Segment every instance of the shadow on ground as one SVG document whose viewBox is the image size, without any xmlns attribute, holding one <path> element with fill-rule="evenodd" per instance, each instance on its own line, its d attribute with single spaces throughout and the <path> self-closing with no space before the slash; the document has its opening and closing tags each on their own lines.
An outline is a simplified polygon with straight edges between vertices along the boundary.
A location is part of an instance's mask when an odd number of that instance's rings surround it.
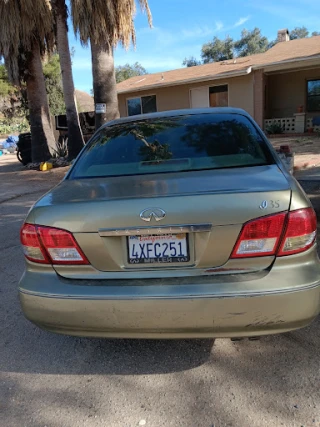
<svg viewBox="0 0 320 427">
<path fill-rule="evenodd" d="M 118 340 L 79 338 L 52 334 L 41 330 L 31 324 L 19 312 L 17 320 L 22 328 L 16 331 L 14 323 L 7 325 L 12 333 L 6 335 L 5 345 L 7 357 L 1 359 L 1 371 L 8 372 L 39 373 L 65 375 L 92 374 L 117 375 L 133 375 L 162 374 L 189 370 L 209 362 L 212 356 L 211 363 L 216 364 L 214 340 Z M 247 370 L 253 369 L 260 378 L 258 371 L 278 371 L 280 364 L 288 376 L 297 360 L 297 354 L 302 352 L 304 356 L 299 359 L 299 368 L 301 372 L 310 370 L 311 365 L 318 366 L 318 351 L 320 347 L 320 320 L 319 318 L 307 328 L 286 334 L 273 336 L 261 337 L 260 341 L 251 341 L 245 340 L 233 343 L 229 340 L 231 346 L 244 353 L 247 360 L 242 360 L 240 364 L 248 364 Z M 260 361 L 256 367 L 249 362 L 255 359 Z M 19 354 L 19 358 L 12 358 L 11 354 Z M 220 358 L 219 364 L 225 364 Z"/>
<path fill-rule="evenodd" d="M 36 330 L 29 325 L 24 325 L 26 335 L 18 338 L 26 340 L 26 344 L 16 348 L 7 347 L 11 355 L 11 361 L 1 361 L 1 369 L 7 377 L 1 386 L 5 413 L 11 410 L 21 420 L 38 416 L 40 403 L 45 409 L 41 413 L 43 423 L 26 425 L 38 425 L 57 426 L 57 415 L 67 417 L 70 413 L 74 420 L 81 416 L 89 418 L 103 416 L 109 417 L 110 425 L 138 425 L 128 423 L 129 414 L 140 413 L 142 419 L 166 407 L 161 419 L 172 420 L 170 424 L 151 423 L 152 426 L 235 426 L 316 426 L 320 421 L 318 412 L 320 397 L 318 384 L 319 320 L 308 328 L 283 335 L 266 337 L 254 342 L 246 341 L 233 343 L 229 340 L 217 340 L 213 347 L 212 340 L 152 341 L 75 339 L 48 334 Z M 19 373 L 44 374 L 43 377 L 27 375 L 31 384 L 19 381 Z M 121 411 L 117 402 L 118 398 L 125 405 L 122 423 L 117 424 Z M 247 415 L 258 416 L 250 422 Z M 20 413 L 21 403 L 26 409 Z M 6 375 L 10 372 L 14 373 L 13 378 Z M 175 421 L 177 414 L 183 418 Z M 42 378 L 42 383 L 38 382 L 37 378 Z M 94 418 L 91 425 L 96 425 Z"/>
<path fill-rule="evenodd" d="M 25 167 L 20 163 L 0 163 L 0 174 L 10 172 L 17 172 L 25 170 Z"/>
</svg>

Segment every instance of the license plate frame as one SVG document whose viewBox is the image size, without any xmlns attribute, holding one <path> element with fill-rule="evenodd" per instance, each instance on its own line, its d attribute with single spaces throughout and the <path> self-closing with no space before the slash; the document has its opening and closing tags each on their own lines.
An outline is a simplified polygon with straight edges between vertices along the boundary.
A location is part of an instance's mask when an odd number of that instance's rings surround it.
<svg viewBox="0 0 320 427">
<path fill-rule="evenodd" d="M 191 257 L 190 253 L 189 238 L 189 233 L 173 233 L 171 234 L 161 235 L 157 234 L 149 235 L 139 235 L 127 236 L 126 240 L 127 254 L 127 261 L 130 266 L 135 266 L 133 265 L 142 266 L 181 264 L 185 264 L 190 263 Z M 162 241 L 162 243 L 166 243 L 166 240 L 174 237 L 176 238 L 172 241 L 182 240 L 185 244 L 185 249 L 186 255 L 171 256 L 159 257 L 152 257 L 134 258 L 130 256 L 130 240 L 134 240 L 141 243 L 141 237 L 146 244 L 147 242 L 152 243 L 157 243 L 158 241 Z M 182 237 L 176 237 L 178 236 L 184 236 Z M 150 241 L 154 240 L 154 242 Z"/>
</svg>

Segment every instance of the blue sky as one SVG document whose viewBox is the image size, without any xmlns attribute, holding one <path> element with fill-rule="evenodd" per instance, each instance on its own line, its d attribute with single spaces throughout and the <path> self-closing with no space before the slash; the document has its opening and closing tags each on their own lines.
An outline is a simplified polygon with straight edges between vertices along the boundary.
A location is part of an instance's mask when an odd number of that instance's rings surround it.
<svg viewBox="0 0 320 427">
<path fill-rule="evenodd" d="M 320 0 L 176 0 L 149 0 L 149 4 L 153 18 L 153 28 L 149 29 L 146 15 L 138 12 L 135 21 L 137 36 L 136 50 L 132 47 L 127 51 L 121 47 L 117 47 L 115 51 L 115 65 L 121 65 L 138 61 L 146 68 L 149 73 L 168 70 L 182 67 L 182 62 L 185 57 L 193 56 L 200 58 L 201 45 L 216 36 L 223 38 L 227 35 L 238 39 L 243 28 L 251 29 L 259 27 L 264 35 L 271 40 L 276 38 L 277 31 L 282 28 L 292 29 L 297 26 L 305 26 L 311 31 L 320 31 Z M 70 44 L 75 47 L 75 55 L 73 59 L 73 71 L 76 88 L 89 92 L 92 87 L 90 49 L 82 47 L 70 30 Z"/>
</svg>

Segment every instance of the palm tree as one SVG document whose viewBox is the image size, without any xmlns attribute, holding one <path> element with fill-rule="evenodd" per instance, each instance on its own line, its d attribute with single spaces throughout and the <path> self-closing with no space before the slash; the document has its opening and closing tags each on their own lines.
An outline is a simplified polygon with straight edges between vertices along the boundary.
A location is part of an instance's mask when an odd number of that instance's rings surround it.
<svg viewBox="0 0 320 427">
<path fill-rule="evenodd" d="M 114 67 L 113 48 L 120 42 L 126 49 L 131 41 L 135 45 L 135 30 L 133 22 L 133 18 L 136 10 L 135 0 L 70 0 L 73 23 L 75 33 L 79 34 L 82 44 L 87 45 L 90 40 L 91 47 L 94 100 L 96 104 L 106 104 L 106 110 L 104 113 L 96 114 L 96 129 L 100 127 L 105 122 L 113 119 L 119 117 L 118 103 Z M 139 0 L 140 9 L 147 12 L 149 26 L 153 25 L 150 11 L 147 0 Z"/>
<path fill-rule="evenodd" d="M 53 29 L 53 23 L 49 0 L 0 0 L 0 14 L 1 18 L 0 33 L 0 56 L 4 57 L 10 79 L 17 84 L 25 81 L 30 116 L 32 147 L 32 162 L 39 162 L 47 160 L 50 156 L 49 147 L 55 148 L 55 140 L 52 129 L 41 59 L 46 52 L 51 52 L 54 46 Z"/>
<path fill-rule="evenodd" d="M 74 159 L 80 152 L 84 144 L 75 98 L 75 91 L 72 70 L 71 58 L 68 37 L 67 19 L 68 15 L 67 8 L 65 0 L 51 0 L 55 21 L 57 49 L 59 54 L 62 76 L 62 81 L 68 128 L 68 156 L 70 160 Z"/>
</svg>

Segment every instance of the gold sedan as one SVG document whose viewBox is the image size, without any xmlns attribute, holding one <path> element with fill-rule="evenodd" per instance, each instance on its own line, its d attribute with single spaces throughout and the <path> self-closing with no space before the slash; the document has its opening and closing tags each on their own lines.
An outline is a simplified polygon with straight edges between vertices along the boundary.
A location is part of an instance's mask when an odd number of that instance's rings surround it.
<svg viewBox="0 0 320 427">
<path fill-rule="evenodd" d="M 40 327 L 53 332 L 82 336 L 146 338 L 239 337 L 285 332 L 308 325 L 320 312 L 320 270 L 316 247 L 317 220 L 309 200 L 273 150 L 267 139 L 248 114 L 241 110 L 227 108 L 223 109 L 188 110 L 158 113 L 115 120 L 99 129 L 80 154 L 64 180 L 35 204 L 21 229 L 21 240 L 26 260 L 26 270 L 20 282 L 19 291 L 22 308 L 26 317 Z"/>
</svg>

